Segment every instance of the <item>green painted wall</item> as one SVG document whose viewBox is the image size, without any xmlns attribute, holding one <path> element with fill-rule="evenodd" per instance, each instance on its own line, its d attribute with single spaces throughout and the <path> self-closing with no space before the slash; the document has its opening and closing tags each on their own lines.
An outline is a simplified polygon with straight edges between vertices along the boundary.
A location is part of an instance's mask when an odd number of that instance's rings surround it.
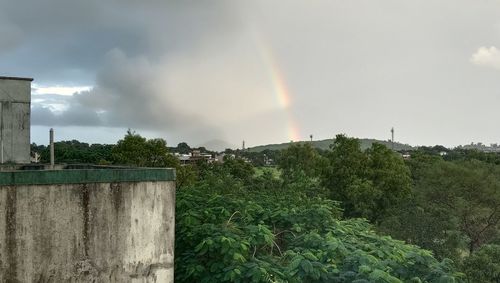
<svg viewBox="0 0 500 283">
<path fill-rule="evenodd" d="M 121 168 L 111 167 L 109 168 L 83 169 L 44 170 L 22 170 L 16 171 L 0 172 L 0 186 L 19 185 L 54 184 L 68 184 L 91 183 L 133 182 L 150 181 L 175 181 L 175 170 L 168 168 Z"/>
</svg>

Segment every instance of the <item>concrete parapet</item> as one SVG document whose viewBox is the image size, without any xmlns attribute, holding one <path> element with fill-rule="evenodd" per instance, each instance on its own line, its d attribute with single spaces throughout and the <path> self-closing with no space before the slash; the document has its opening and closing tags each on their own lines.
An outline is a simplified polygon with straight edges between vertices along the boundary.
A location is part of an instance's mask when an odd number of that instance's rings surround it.
<svg viewBox="0 0 500 283">
<path fill-rule="evenodd" d="M 94 168 L 89 169 L 43 170 L 0 172 L 0 282 L 173 282 L 175 190 L 175 172 L 171 169 L 152 169 Z"/>
</svg>

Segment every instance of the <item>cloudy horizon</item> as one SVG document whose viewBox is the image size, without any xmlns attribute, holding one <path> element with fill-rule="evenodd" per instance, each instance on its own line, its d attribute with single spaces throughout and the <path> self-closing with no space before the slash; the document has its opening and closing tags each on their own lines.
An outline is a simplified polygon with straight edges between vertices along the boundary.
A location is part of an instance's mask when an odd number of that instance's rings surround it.
<svg viewBox="0 0 500 283">
<path fill-rule="evenodd" d="M 216 141 L 238 147 L 244 139 L 249 146 L 308 139 L 311 133 L 316 140 L 331 138 L 339 133 L 361 138 L 389 139 L 391 126 L 395 128 L 397 141 L 414 145 L 444 145 L 449 147 L 473 142 L 500 143 L 500 132 L 496 129 L 500 114 L 496 107 L 500 101 L 500 1 L 399 1 L 393 0 L 307 1 L 153 1 L 141 2 L 109 0 L 101 1 L 70 2 L 61 0 L 15 1 L 0 0 L 0 75 L 33 77 L 32 106 L 32 142 L 46 144 L 49 127 L 55 127 L 58 140 L 76 139 L 91 143 L 112 143 L 123 137 L 128 127 L 145 136 L 165 138 L 172 147 L 183 140 L 194 146 Z"/>
</svg>

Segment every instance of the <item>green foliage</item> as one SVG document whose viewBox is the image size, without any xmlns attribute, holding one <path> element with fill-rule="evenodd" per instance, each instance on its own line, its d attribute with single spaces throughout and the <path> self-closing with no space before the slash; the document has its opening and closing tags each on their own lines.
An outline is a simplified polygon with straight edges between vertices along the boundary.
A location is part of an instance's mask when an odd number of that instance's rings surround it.
<svg viewBox="0 0 500 283">
<path fill-rule="evenodd" d="M 198 178 L 198 172 L 194 166 L 190 165 L 185 165 L 181 166 L 179 163 L 179 165 L 175 167 L 176 171 L 176 187 L 178 188 L 182 188 L 188 186 L 190 186 L 194 184 Z"/>
<path fill-rule="evenodd" d="M 223 163 L 216 162 L 208 164 L 205 162 L 201 162 L 196 166 L 199 172 L 199 179 L 205 181 L 210 184 L 222 184 L 222 181 L 226 179 L 230 179 L 232 183 L 242 183 L 246 184 L 250 183 L 252 179 L 256 172 L 254 167 L 251 164 L 240 158 L 234 158 L 226 156 Z"/>
<path fill-rule="evenodd" d="M 191 153 L 191 148 L 187 143 L 183 142 L 180 142 L 175 149 L 175 153 L 176 152 L 183 154 L 187 154 Z"/>
<path fill-rule="evenodd" d="M 321 158 L 314 148 L 312 147 L 310 143 L 293 143 L 289 147 L 282 151 L 281 155 L 278 161 L 278 168 L 282 170 L 283 177 L 288 180 L 291 179 L 291 180 L 295 179 L 296 175 L 304 175 L 308 177 L 316 177 L 318 174 L 319 168 L 321 165 Z"/>
<path fill-rule="evenodd" d="M 466 259 L 463 265 L 468 278 L 469 282 L 494 283 L 500 282 L 500 245 L 485 245 Z"/>
<path fill-rule="evenodd" d="M 129 130 L 123 139 L 118 141 L 117 145 L 113 148 L 112 153 L 113 161 L 117 164 L 144 167 L 178 167 L 178 160 L 168 152 L 166 141 L 162 139 L 147 139 Z"/>
<path fill-rule="evenodd" d="M 429 209 L 414 198 L 412 198 L 400 203 L 398 207 L 394 209 L 392 215 L 385 218 L 381 222 L 378 229 L 381 233 L 389 234 L 394 237 L 419 246 L 432 251 L 438 259 L 449 258 L 459 262 L 464 254 L 463 250 L 466 249 L 466 239 L 457 228 L 457 224 L 448 213 L 446 210 L 438 209 Z"/>
<path fill-rule="evenodd" d="M 55 142 L 54 146 L 55 150 L 55 161 L 58 163 L 75 163 L 98 164 L 106 163 L 111 161 L 111 152 L 114 146 L 114 145 L 91 144 L 83 143 L 76 140 L 72 140 L 70 141 L 65 141 Z M 47 146 L 31 144 L 31 150 L 40 154 L 42 164 L 43 163 L 50 163 L 50 148 Z"/>
<path fill-rule="evenodd" d="M 412 199 L 399 207 L 392 217 L 385 219 L 381 226 L 381 230 L 397 237 L 431 250 L 440 258 L 449 257 L 461 262 L 467 254 L 472 253 L 483 245 L 492 243 L 500 237 L 500 216 L 497 211 L 500 206 L 500 170 L 498 166 L 475 160 L 451 162 L 445 161 L 438 157 L 422 155 L 409 161 L 415 184 Z"/>
<path fill-rule="evenodd" d="M 448 152 L 448 154 L 443 158 L 448 161 L 466 161 L 477 160 L 496 165 L 500 165 L 500 152 L 489 152 L 491 153 L 484 152 L 474 149 L 462 149 L 458 148 Z"/>
<path fill-rule="evenodd" d="M 242 157 L 250 161 L 254 166 L 258 167 L 263 166 L 274 165 L 275 161 L 278 157 L 280 153 L 280 151 L 267 150 L 256 152 L 244 150 L 238 150 L 234 151 L 230 150 L 226 150 L 226 153 L 231 154 Z"/>
<path fill-rule="evenodd" d="M 244 183 L 225 170 L 205 174 L 201 182 L 177 192 L 176 221 L 176 242 L 175 277 L 178 282 L 443 282 L 448 278 L 460 283 L 460 274 L 454 272 L 449 261 L 437 262 L 429 252 L 393 239 L 376 235 L 367 221 L 356 219 L 340 221 L 341 213 L 338 203 L 321 197 L 316 184 L 312 179 L 304 178 L 292 184 L 285 183 L 267 172 Z"/>
<path fill-rule="evenodd" d="M 250 181 L 253 176 L 254 176 L 255 172 L 254 168 L 251 163 L 247 162 L 244 160 L 240 158 L 231 158 L 226 156 L 222 165 L 223 169 L 236 178 L 246 182 Z"/>
<path fill-rule="evenodd" d="M 321 178 L 323 185 L 330 190 L 332 199 L 341 201 L 347 217 L 364 217 L 375 223 L 379 222 L 392 209 L 400 202 L 409 197 L 411 190 L 410 172 L 401 157 L 383 145 L 374 143 L 368 150 L 362 152 L 359 140 L 347 137 L 343 135 L 338 135 L 326 156 L 328 160 L 327 165 L 322 167 Z"/>
</svg>

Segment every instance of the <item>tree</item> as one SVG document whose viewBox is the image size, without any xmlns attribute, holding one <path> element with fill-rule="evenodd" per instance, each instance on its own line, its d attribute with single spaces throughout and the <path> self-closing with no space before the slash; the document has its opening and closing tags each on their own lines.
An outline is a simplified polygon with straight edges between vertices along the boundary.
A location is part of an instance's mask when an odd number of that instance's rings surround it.
<svg viewBox="0 0 500 283">
<path fill-rule="evenodd" d="M 500 176 L 500 168 L 477 160 L 459 162 L 437 162 L 426 168 L 422 172 L 425 177 L 420 179 L 416 184 L 415 190 L 420 204 L 428 211 L 432 212 L 443 210 L 450 217 L 449 221 L 456 224 L 455 229 L 461 232 L 466 239 L 469 252 L 473 252 L 481 246 L 490 242 L 499 236 L 500 222 Z"/>
<path fill-rule="evenodd" d="M 177 164 L 179 165 L 175 166 L 176 172 L 176 187 L 179 188 L 183 188 L 194 184 L 198 178 L 198 173 L 195 167 L 191 165 L 183 165 Z"/>
<path fill-rule="evenodd" d="M 387 232 L 394 236 L 433 251 L 438 258 L 448 257 L 461 262 L 467 254 L 472 254 L 483 245 L 494 243 L 500 236 L 500 170 L 498 166 L 475 160 L 451 162 L 428 156 L 423 155 L 410 161 L 414 183 L 413 196 L 411 200 L 401 204 L 392 217 L 384 220 L 381 226 L 382 231 Z"/>
<path fill-rule="evenodd" d="M 178 160 L 173 155 L 169 154 L 166 141 L 163 139 L 155 138 L 157 139 L 150 139 L 145 142 L 146 150 L 147 155 L 145 156 L 146 162 L 146 166 L 153 167 L 176 167 L 178 164 Z"/>
<path fill-rule="evenodd" d="M 322 183 L 330 192 L 332 199 L 341 201 L 346 215 L 350 217 L 364 217 L 377 224 L 387 213 L 401 201 L 410 195 L 411 180 L 409 171 L 401 157 L 383 145 L 374 143 L 365 153 L 361 149 L 359 140 L 341 135 L 337 135 L 335 141 L 331 146 L 331 150 L 326 155 L 328 161 L 321 171 L 321 177 Z"/>
<path fill-rule="evenodd" d="M 222 165 L 223 169 L 234 177 L 243 181 L 244 182 L 248 183 L 254 175 L 255 173 L 254 167 L 248 162 L 240 158 L 232 158 L 224 156 L 224 161 Z"/>
<path fill-rule="evenodd" d="M 117 145 L 113 148 L 112 153 L 113 160 L 116 164 L 129 165 L 143 167 L 174 167 L 178 166 L 178 160 L 168 152 L 166 141 L 162 139 L 152 139 L 148 140 L 132 131 L 128 129 L 127 133 L 123 139 L 118 141 Z"/>
<path fill-rule="evenodd" d="M 500 245 L 485 245 L 466 259 L 463 265 L 464 266 L 464 270 L 470 282 L 495 283 L 500 282 Z"/>
<path fill-rule="evenodd" d="M 54 149 L 55 147 L 55 161 L 59 163 L 75 163 L 96 164 L 109 163 L 111 160 L 111 152 L 114 145 L 92 144 L 92 145 L 74 140 L 66 141 L 55 142 Z M 37 146 L 36 144 L 32 144 L 32 151 L 39 153 L 41 158 L 41 163 L 50 163 L 50 147 L 46 146 Z"/>
<path fill-rule="evenodd" d="M 189 154 L 191 152 L 191 148 L 186 142 L 182 142 L 177 145 L 176 152 L 183 154 Z"/>
<path fill-rule="evenodd" d="M 370 212 L 372 221 L 377 222 L 389 212 L 392 208 L 396 207 L 398 203 L 408 198 L 411 193 L 411 183 L 410 172 L 408 168 L 401 157 L 385 146 L 380 144 L 375 143 L 365 152 L 368 156 L 368 179 L 370 180 L 377 197 L 374 201 L 375 209 Z"/>
<path fill-rule="evenodd" d="M 401 202 L 398 207 L 394 208 L 391 214 L 383 219 L 377 228 L 382 233 L 391 235 L 393 237 L 432 251 L 436 258 L 441 259 L 448 258 L 460 263 L 464 255 L 463 250 L 466 247 L 465 238 L 461 232 L 456 229 L 457 225 L 445 209 L 436 209 L 430 210 L 423 206 L 415 196 L 413 196 L 405 201 Z"/>
<path fill-rule="evenodd" d="M 278 161 L 278 166 L 282 171 L 284 179 L 294 179 L 294 176 L 299 175 L 304 175 L 308 177 L 314 177 L 318 176 L 318 167 L 321 161 L 320 160 L 321 158 L 313 147 L 308 143 L 293 143 L 287 148 L 282 151 Z"/>
</svg>

